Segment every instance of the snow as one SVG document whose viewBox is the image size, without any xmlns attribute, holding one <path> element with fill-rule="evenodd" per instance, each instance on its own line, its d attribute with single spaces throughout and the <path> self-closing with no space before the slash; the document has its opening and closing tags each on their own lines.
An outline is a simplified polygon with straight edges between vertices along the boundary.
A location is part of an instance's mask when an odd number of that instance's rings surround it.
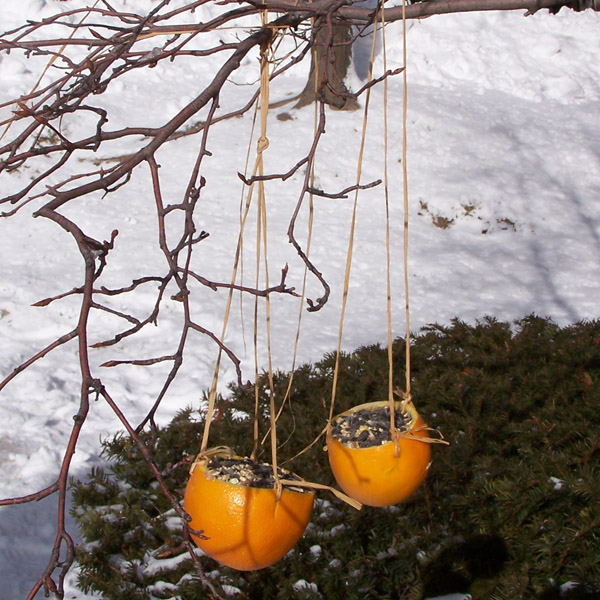
<svg viewBox="0 0 600 600">
<path fill-rule="evenodd" d="M 319 592 L 316 584 L 307 581 L 302 578 L 293 584 L 293 589 L 298 592 L 305 590 L 308 590 L 315 594 Z"/>
<path fill-rule="evenodd" d="M 523 11 L 436 16 L 408 23 L 408 176 L 410 211 L 409 282 L 412 331 L 432 322 L 447 323 L 456 316 L 469 322 L 488 314 L 507 321 L 535 312 L 563 324 L 599 317 L 600 283 L 600 13 L 562 10 L 555 16 L 544 10 L 525 18 Z M 7 377 L 15 367 L 76 325 L 78 298 L 70 297 L 41 308 L 31 304 L 81 285 L 82 267 L 74 244 L 55 224 L 31 216 L 37 206 L 33 203 L 10 218 L 0 219 L 0 377 Z M 61 346 L 14 379 L 0 394 L 0 497 L 30 494 L 55 481 L 78 404 L 79 385 L 76 349 L 72 342 Z M 140 167 L 117 198 L 90 196 L 65 210 L 91 235 L 104 241 L 115 228 L 120 233 L 103 284 L 114 287 L 129 284 L 140 261 L 159 272 L 165 270 L 156 247 L 156 223 L 146 203 L 151 196 L 148 171 Z M 251 123 L 250 115 L 214 127 L 202 200 L 203 227 L 212 234 L 202 245 L 201 274 L 219 282 L 229 280 L 239 220 L 240 183 L 235 172 L 243 170 Z M 384 219 L 379 188 L 359 197 L 354 254 L 343 341 L 344 349 L 386 340 Z M 104 360 L 156 356 L 172 351 L 179 337 L 180 304 L 167 299 L 158 324 L 122 345 L 91 351 L 91 365 L 134 426 L 145 415 L 163 384 L 169 365 L 100 369 Z M 317 199 L 311 256 L 332 287 L 331 301 L 318 313 L 303 313 L 297 363 L 317 359 L 336 347 L 352 200 Z M 56 499 L 52 497 L 28 505 L 0 508 L 0 598 L 24 598 L 48 561 L 56 527 Z M 184 60 L 133 73 L 125 86 L 110 88 L 104 98 L 114 128 L 129 123 L 158 126 L 198 93 L 199 68 L 214 68 L 210 57 L 188 69 Z M 317 186 L 333 192 L 353 183 L 363 111 L 330 114 L 317 165 Z M 404 335 L 402 266 L 401 77 L 390 78 L 389 152 L 394 276 L 394 335 Z M 289 284 L 301 289 L 303 270 L 285 234 L 297 198 L 301 175 L 267 187 L 271 282 L 277 282 L 281 267 L 290 264 Z M 216 358 L 216 346 L 201 335 L 191 341 L 184 366 L 156 418 L 164 424 L 181 407 L 200 404 L 201 393 L 209 387 Z M 282 172 L 304 155 L 312 138 L 313 110 L 288 107 L 292 120 L 270 119 L 266 169 Z M 72 475 L 81 476 L 98 461 L 99 439 L 122 428 L 108 406 L 94 401 L 75 455 Z M 272 298 L 272 354 L 274 367 L 290 370 L 298 309 L 296 298 Z M 0 103 L 32 88 L 47 60 L 14 52 L 0 56 Z M 159 155 L 165 194 L 174 199 L 180 192 L 196 146 L 186 138 Z M 382 177 L 381 86 L 374 89 L 362 182 Z M 39 0 L 3 0 L 1 29 L 7 30 L 31 18 L 45 18 L 69 4 Z M 243 321 L 233 316 L 226 339 L 241 357 L 246 380 L 253 379 L 251 309 Z M 197 321 L 207 328 L 220 333 L 225 305 L 224 293 L 199 288 L 194 305 Z M 143 317 L 153 304 L 155 289 L 146 285 L 131 298 L 116 298 L 110 306 Z M 302 89 L 307 68 L 302 67 L 274 81 L 272 95 L 275 100 Z M 226 104 L 257 78 L 256 58 L 249 57 L 222 99 Z M 96 315 L 89 326 L 91 343 L 113 336 L 122 325 L 115 317 Z M 386 28 L 387 60 L 394 66 L 401 64 L 401 24 Z M 27 174 L 2 178 L 2 197 L 17 188 Z M 66 598 L 86 598 L 74 587 L 74 572 L 69 575 Z M 97 158 L 111 158 L 133 150 L 116 146 Z M 307 295 L 316 299 L 323 290 L 309 277 Z M 223 365 L 221 386 L 235 376 L 230 364 Z M 260 368 L 266 367 L 265 336 L 261 332 Z M 140 9 L 145 3 L 115 0 L 114 5 Z M 80 132 L 91 124 L 65 122 L 64 126 Z M 305 237 L 306 212 L 301 213 L 298 234 Z M 374 67 L 383 69 L 381 53 Z M 247 274 L 254 269 L 248 257 Z"/>
</svg>

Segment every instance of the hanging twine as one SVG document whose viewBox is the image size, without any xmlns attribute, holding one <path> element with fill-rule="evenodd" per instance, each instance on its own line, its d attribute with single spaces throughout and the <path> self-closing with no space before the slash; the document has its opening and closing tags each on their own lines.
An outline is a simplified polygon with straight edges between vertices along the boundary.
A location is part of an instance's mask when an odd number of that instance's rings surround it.
<svg viewBox="0 0 600 600">
<path fill-rule="evenodd" d="M 408 263 L 408 237 L 409 215 L 408 186 L 407 150 L 407 46 L 406 9 L 406 0 L 403 0 L 402 5 L 403 41 L 403 63 L 404 67 L 403 74 L 403 124 L 402 147 L 403 183 L 404 217 L 403 237 L 404 245 L 404 278 L 405 300 L 406 330 L 406 337 L 405 341 L 406 349 L 406 357 L 405 372 L 406 378 L 405 387 L 404 402 L 407 403 L 411 402 L 411 372 L 410 349 L 410 313 L 409 290 Z"/>
<path fill-rule="evenodd" d="M 252 177 L 258 176 L 257 189 L 257 204 L 256 273 L 256 286 L 258 288 L 262 261 L 265 274 L 265 285 L 268 290 L 269 281 L 266 198 L 263 175 L 264 171 L 263 154 L 269 146 L 267 130 L 269 103 L 270 75 L 269 71 L 270 63 L 271 40 L 260 47 L 260 134 L 257 141 L 256 158 Z M 267 294 L 265 301 L 265 310 L 268 364 L 270 429 L 272 469 L 278 500 L 281 494 L 282 484 L 278 474 L 276 420 L 271 344 L 271 321 L 270 298 Z M 258 383 L 258 299 L 255 297 L 254 326 L 255 390 L 254 440 L 251 458 L 256 461 L 258 443 L 259 394 Z M 198 460 L 207 455 L 209 434 L 215 405 L 222 350 L 220 348 L 209 396 L 209 402 L 200 453 Z M 248 191 L 245 210 L 242 218 L 232 277 L 232 284 L 235 282 L 243 244 L 243 234 L 254 190 L 254 184 L 251 184 Z M 230 313 L 233 290 L 232 285 L 228 297 L 221 339 L 224 340 Z M 267 12 L 263 11 L 261 15 L 263 27 L 267 25 Z"/>
<path fill-rule="evenodd" d="M 366 92 L 365 106 L 363 114 L 362 128 L 360 146 L 356 174 L 356 182 L 357 184 L 354 197 L 351 222 L 348 243 L 344 279 L 344 283 L 338 331 L 338 336 L 335 365 L 332 381 L 332 387 L 329 416 L 326 428 L 327 434 L 330 431 L 333 418 L 339 371 L 342 342 L 343 337 L 344 321 L 347 304 L 353 253 L 360 182 L 361 178 L 368 120 L 368 113 L 370 102 L 371 90 L 370 86 Z M 375 44 L 376 32 L 375 28 L 371 53 L 371 59 L 369 68 L 368 79 L 372 80 L 372 68 Z"/>
<path fill-rule="evenodd" d="M 266 134 L 266 125 L 268 113 L 269 76 L 268 69 L 267 50 L 270 44 L 261 45 L 261 76 L 260 101 L 261 105 L 260 116 L 261 124 L 260 135 L 257 145 L 257 156 L 252 175 L 262 174 L 263 165 L 262 160 L 262 154 L 269 144 Z M 249 188 L 240 222 L 240 227 L 231 278 L 231 284 L 228 295 L 223 324 L 220 340 L 224 342 L 230 315 L 235 283 L 241 259 L 245 227 L 252 202 L 254 183 Z M 223 351 L 220 344 L 209 394 L 207 411 L 200 453 L 204 454 L 207 450 L 211 423 L 213 418 L 216 400 L 219 374 Z M 264 183 L 259 180 L 259 197 L 261 193 L 264 201 Z M 261 15 L 263 26 L 266 24 L 267 14 L 264 10 Z M 255 440 L 257 437 L 257 426 L 255 420 Z M 256 336 L 256 321 L 255 323 L 255 338 Z M 263 218 L 259 216 L 259 221 Z M 257 256 L 257 265 L 259 260 Z"/>
<path fill-rule="evenodd" d="M 267 293 L 265 300 L 265 309 L 268 367 L 270 428 L 271 456 L 275 486 L 278 500 L 281 496 L 282 484 L 277 471 L 277 442 L 276 419 L 271 344 L 271 320 L 270 297 Z M 261 68 L 260 112 L 261 134 L 257 144 L 257 158 L 258 172 L 261 177 L 264 173 L 263 153 L 269 146 L 267 135 L 267 127 L 269 104 L 269 91 L 270 85 L 268 52 L 270 48 L 270 44 L 261 47 L 261 54 L 260 58 Z M 257 234 L 257 276 L 258 278 L 260 251 L 261 243 L 264 250 L 265 285 L 268 290 L 269 282 L 266 198 L 263 178 L 258 180 L 258 211 Z M 256 378 L 255 387 L 258 388 L 258 378 Z M 258 436 L 255 436 L 255 446 L 258 442 Z M 258 326 L 257 319 L 255 319 L 255 330 Z M 264 11 L 264 19 L 266 24 L 266 11 Z"/>
<path fill-rule="evenodd" d="M 392 309 L 391 268 L 391 232 L 388 160 L 388 78 L 386 77 L 383 83 L 384 161 L 384 185 L 385 207 L 386 274 L 386 300 L 387 334 L 388 380 L 388 402 L 390 414 L 390 428 L 391 440 L 396 444 L 395 453 L 397 458 L 400 454 L 400 440 L 401 436 L 395 424 L 396 405 L 394 387 L 393 342 Z M 383 57 L 384 72 L 387 72 L 387 56 L 385 34 L 385 10 L 382 3 L 380 12 L 381 22 Z M 373 41 L 372 54 L 374 57 L 375 45 L 375 39 Z M 405 266 L 407 255 L 405 246 L 404 252 Z M 403 72 L 406 73 L 406 61 L 404 61 Z M 406 156 L 406 149 L 403 144 L 403 156 Z M 406 86 L 404 86 L 404 94 L 406 94 Z"/>
</svg>

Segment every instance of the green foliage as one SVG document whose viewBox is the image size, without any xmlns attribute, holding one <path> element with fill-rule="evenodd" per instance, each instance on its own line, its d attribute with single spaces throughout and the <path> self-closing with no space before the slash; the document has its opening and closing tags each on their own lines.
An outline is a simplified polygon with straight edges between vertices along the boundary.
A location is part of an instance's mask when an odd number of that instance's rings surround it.
<svg viewBox="0 0 600 600">
<path fill-rule="evenodd" d="M 425 484 L 406 503 L 388 508 L 356 511 L 332 496 L 320 494 L 304 537 L 284 559 L 267 569 L 239 574 L 198 553 L 207 577 L 223 597 L 258 599 L 419 599 L 454 592 L 469 592 L 474 599 L 597 598 L 600 593 L 600 517 L 597 500 L 600 495 L 600 322 L 587 322 L 563 328 L 533 315 L 512 325 L 487 318 L 473 326 L 455 320 L 449 327 L 429 326 L 411 341 L 413 400 L 428 425 L 437 429 L 451 445 L 433 447 L 433 463 Z M 192 600 L 212 597 L 182 546 L 181 521 L 158 487 L 148 467 L 129 438 L 119 434 L 104 444 L 107 467 L 93 469 L 85 481 L 73 482 L 73 511 L 86 541 L 76 554 L 81 567 L 80 587 L 111 600 L 169 598 Z M 335 355 L 326 355 L 318 364 L 301 366 L 294 375 L 290 400 L 278 422 L 279 460 L 293 457 L 319 435 L 327 421 Z M 173 493 L 181 498 L 188 470 L 180 461 L 199 450 L 203 423 L 200 415 L 187 409 L 164 428 L 141 434 Z M 387 349 L 371 345 L 342 356 L 335 411 L 387 396 Z M 239 418 L 253 413 L 253 389 L 232 389 L 228 398 L 219 398 L 219 411 L 211 432 L 212 442 L 248 455 L 252 446 L 251 418 Z M 286 466 L 307 479 L 333 485 L 322 439 Z M 394 346 L 396 386 L 403 387 L 404 340 L 398 339 Z M 282 398 L 290 380 L 288 373 L 275 374 L 276 398 Z M 267 413 L 267 377 L 260 378 L 262 415 Z M 570 581 L 580 584 L 561 591 L 560 585 Z M 262 435 L 268 423 L 261 421 Z"/>
</svg>

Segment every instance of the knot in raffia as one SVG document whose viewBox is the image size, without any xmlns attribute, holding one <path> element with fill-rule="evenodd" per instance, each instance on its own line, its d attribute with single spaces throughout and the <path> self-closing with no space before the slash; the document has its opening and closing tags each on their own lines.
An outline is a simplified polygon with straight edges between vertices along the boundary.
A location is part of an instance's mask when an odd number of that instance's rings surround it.
<svg viewBox="0 0 600 600">
<path fill-rule="evenodd" d="M 263 136 L 262 136 L 258 139 L 257 146 L 257 152 L 260 154 L 267 149 L 269 145 L 269 141 L 267 137 Z"/>
</svg>

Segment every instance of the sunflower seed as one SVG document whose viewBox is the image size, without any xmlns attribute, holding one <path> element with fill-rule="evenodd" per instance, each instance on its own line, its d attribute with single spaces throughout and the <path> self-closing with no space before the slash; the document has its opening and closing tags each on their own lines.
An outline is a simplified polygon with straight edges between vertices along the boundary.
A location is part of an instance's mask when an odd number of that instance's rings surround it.
<svg viewBox="0 0 600 600">
<path fill-rule="evenodd" d="M 388 406 L 372 409 L 359 409 L 348 414 L 340 415 L 333 420 L 331 431 L 332 437 L 351 448 L 362 448 L 378 446 L 391 441 L 390 424 L 390 411 Z M 395 427 L 400 431 L 406 431 L 412 422 L 409 414 L 396 410 L 394 414 Z"/>
<path fill-rule="evenodd" d="M 272 465 L 266 463 L 253 461 L 249 458 L 231 457 L 217 457 L 210 458 L 206 467 L 208 477 L 238 485 L 264 489 L 273 489 L 275 484 Z M 283 469 L 278 468 L 277 472 L 280 479 L 287 481 L 300 481 L 299 477 Z M 292 489 L 293 491 L 302 492 L 309 491 L 300 487 L 290 486 L 286 486 L 287 489 Z"/>
</svg>

